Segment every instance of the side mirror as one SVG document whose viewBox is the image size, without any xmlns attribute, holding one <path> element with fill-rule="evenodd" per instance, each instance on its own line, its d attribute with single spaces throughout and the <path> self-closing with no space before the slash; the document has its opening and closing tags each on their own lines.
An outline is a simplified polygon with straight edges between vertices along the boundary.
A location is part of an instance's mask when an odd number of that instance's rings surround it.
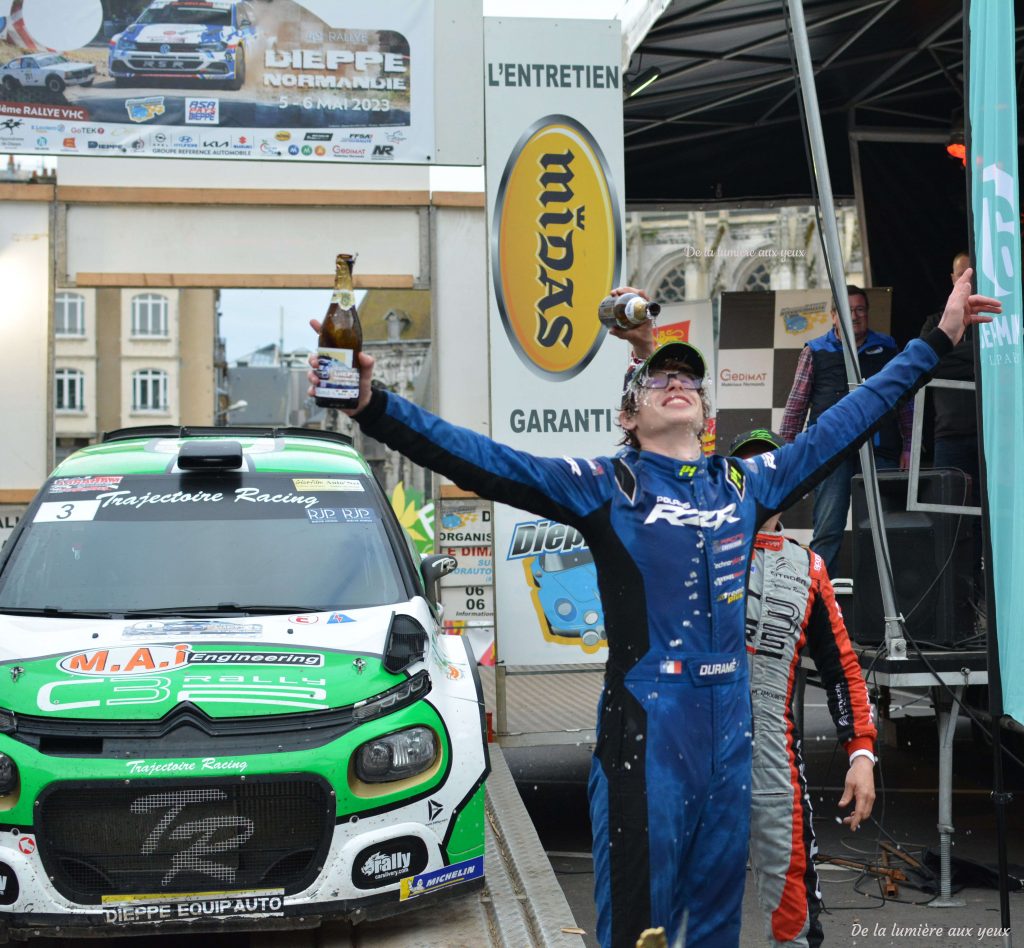
<svg viewBox="0 0 1024 948">
<path fill-rule="evenodd" d="M 438 602 L 436 583 L 443 576 L 452 573 L 457 567 L 457 560 L 452 556 L 440 554 L 430 554 L 424 556 L 421 561 L 420 568 L 425 587 L 427 597 L 429 602 L 436 606 Z"/>
</svg>

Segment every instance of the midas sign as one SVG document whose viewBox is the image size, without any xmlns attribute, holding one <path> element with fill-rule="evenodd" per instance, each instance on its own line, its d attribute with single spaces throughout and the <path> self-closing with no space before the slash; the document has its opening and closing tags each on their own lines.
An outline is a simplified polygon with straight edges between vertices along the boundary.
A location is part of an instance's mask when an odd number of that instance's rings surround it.
<svg viewBox="0 0 1024 948">
<path fill-rule="evenodd" d="M 517 142 L 504 170 L 497 195 L 492 231 L 491 264 L 497 302 L 505 330 L 518 355 L 529 368 L 546 379 L 568 379 L 578 374 L 595 355 L 606 331 L 596 316 L 599 302 L 618 281 L 621 264 L 621 223 L 618 201 L 603 153 L 587 129 L 568 116 L 552 115 L 536 121 Z"/>
</svg>

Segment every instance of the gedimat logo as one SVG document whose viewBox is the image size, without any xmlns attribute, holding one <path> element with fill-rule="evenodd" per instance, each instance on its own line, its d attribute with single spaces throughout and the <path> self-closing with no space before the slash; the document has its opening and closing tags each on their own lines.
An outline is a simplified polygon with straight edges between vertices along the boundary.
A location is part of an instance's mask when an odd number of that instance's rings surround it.
<svg viewBox="0 0 1024 948">
<path fill-rule="evenodd" d="M 620 210 L 609 167 L 599 146 L 585 127 L 566 115 L 550 115 L 536 121 L 517 142 L 504 169 L 497 194 L 491 238 L 491 266 L 497 304 L 506 333 L 520 358 L 534 372 L 547 379 L 568 379 L 580 373 L 595 355 L 606 331 L 596 315 L 599 302 L 618 281 L 622 259 Z"/>
</svg>

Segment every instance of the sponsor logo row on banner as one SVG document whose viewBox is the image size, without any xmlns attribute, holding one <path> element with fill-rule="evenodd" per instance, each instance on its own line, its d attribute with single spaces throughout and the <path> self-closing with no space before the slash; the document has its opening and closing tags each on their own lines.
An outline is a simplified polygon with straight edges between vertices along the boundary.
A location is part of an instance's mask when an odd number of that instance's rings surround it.
<svg viewBox="0 0 1024 948">
<path fill-rule="evenodd" d="M 141 154 L 171 157 L 198 157 L 389 162 L 399 157 L 401 144 L 408 138 L 401 130 L 364 131 L 198 127 L 177 128 L 165 126 L 146 128 L 115 124 L 87 123 L 81 110 L 48 108 L 26 104 L 0 103 L 0 150 L 60 155 L 122 155 Z M 206 122 L 191 116 L 191 110 L 185 118 L 189 126 L 217 126 L 215 121 Z M 150 115 L 159 114 L 163 96 L 151 98 Z M 196 100 L 213 104 L 210 114 L 215 114 L 215 100 Z"/>
</svg>

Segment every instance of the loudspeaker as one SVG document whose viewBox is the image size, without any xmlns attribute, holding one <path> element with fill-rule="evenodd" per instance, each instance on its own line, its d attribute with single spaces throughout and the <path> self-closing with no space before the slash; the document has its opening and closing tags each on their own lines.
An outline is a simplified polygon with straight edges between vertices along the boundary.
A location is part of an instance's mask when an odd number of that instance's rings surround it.
<svg viewBox="0 0 1024 948">
<path fill-rule="evenodd" d="M 908 634 L 919 643 L 949 646 L 973 634 L 973 611 L 970 606 L 976 553 L 973 537 L 979 526 L 977 516 L 906 510 L 908 475 L 902 471 L 879 471 L 878 478 L 881 504 L 893 574 L 897 612 L 904 615 Z M 885 624 L 876 563 L 868 515 L 863 475 L 852 478 L 853 544 L 853 589 L 848 616 L 850 636 L 858 643 L 873 645 L 885 640 Z M 921 470 L 918 495 L 919 503 L 967 505 L 969 495 L 967 475 L 957 469 Z"/>
</svg>

